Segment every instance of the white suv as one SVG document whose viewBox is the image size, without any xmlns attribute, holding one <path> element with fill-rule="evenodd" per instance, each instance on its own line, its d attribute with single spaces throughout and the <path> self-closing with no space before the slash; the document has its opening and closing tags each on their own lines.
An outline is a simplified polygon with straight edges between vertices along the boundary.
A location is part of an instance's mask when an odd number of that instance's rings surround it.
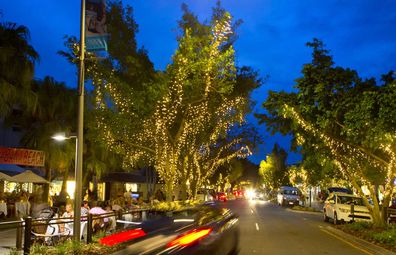
<svg viewBox="0 0 396 255">
<path fill-rule="evenodd" d="M 301 195 L 301 191 L 297 188 L 296 187 L 282 186 L 279 190 L 277 196 L 277 200 L 278 204 L 284 206 L 291 205 L 295 206 L 300 204 Z"/>
<path fill-rule="evenodd" d="M 372 218 L 367 207 L 363 203 L 363 199 L 357 196 L 341 192 L 333 192 L 329 196 L 325 201 L 323 209 L 323 213 L 324 221 L 329 221 L 331 218 L 334 224 L 338 224 L 339 222 L 362 221 L 371 221 Z"/>
</svg>

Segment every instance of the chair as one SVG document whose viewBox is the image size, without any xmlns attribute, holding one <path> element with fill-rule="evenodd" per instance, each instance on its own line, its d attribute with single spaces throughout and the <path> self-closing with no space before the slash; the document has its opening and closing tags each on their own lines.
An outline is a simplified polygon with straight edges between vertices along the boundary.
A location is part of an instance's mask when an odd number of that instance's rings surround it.
<svg viewBox="0 0 396 255">
<path fill-rule="evenodd" d="M 53 245 L 57 243 L 63 239 L 69 239 L 72 235 L 71 231 L 67 229 L 61 230 L 59 222 L 56 220 L 52 220 L 48 222 L 48 225 L 43 225 L 32 227 L 32 231 L 31 231 L 33 238 L 35 242 L 39 241 L 41 243 L 48 245 Z M 39 228 L 36 227 L 41 227 Z"/>
</svg>

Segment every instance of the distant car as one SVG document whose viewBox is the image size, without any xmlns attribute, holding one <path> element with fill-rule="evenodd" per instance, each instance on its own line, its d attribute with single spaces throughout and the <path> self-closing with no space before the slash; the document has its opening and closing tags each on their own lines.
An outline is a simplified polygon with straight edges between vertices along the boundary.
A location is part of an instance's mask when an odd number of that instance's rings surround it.
<svg viewBox="0 0 396 255">
<path fill-rule="evenodd" d="M 233 190 L 233 195 L 234 195 L 236 199 L 243 198 L 244 198 L 244 194 L 242 190 L 235 190 L 234 192 Z"/>
<path fill-rule="evenodd" d="M 350 194 L 352 195 L 353 193 L 353 191 L 348 188 L 342 187 L 328 187 L 322 195 L 321 199 L 324 201 L 325 200 L 326 200 L 329 195 L 334 192 L 340 192 Z"/>
<path fill-rule="evenodd" d="M 265 200 L 265 193 L 263 191 L 257 190 L 255 192 L 255 198 L 253 199 L 264 200 Z"/>
<path fill-rule="evenodd" d="M 216 200 L 225 202 L 227 201 L 227 197 L 226 193 L 222 192 L 218 192 L 216 195 Z"/>
<path fill-rule="evenodd" d="M 299 205 L 300 203 L 301 196 L 301 192 L 298 188 L 294 187 L 286 186 L 281 186 L 279 190 L 277 196 L 277 200 L 278 204 L 282 206 L 295 205 Z"/>
<path fill-rule="evenodd" d="M 138 254 L 171 254 L 180 255 L 217 254 L 219 255 L 238 254 L 239 234 L 238 220 L 237 216 L 227 209 L 216 206 L 213 202 L 213 205 L 204 205 L 194 208 L 177 212 L 174 212 L 172 216 L 164 216 L 158 219 L 145 221 L 140 225 L 125 231 L 107 236 L 98 241 L 103 245 L 112 246 L 122 243 L 125 248 L 112 254 L 115 255 L 129 254 L 133 255 Z"/>
<path fill-rule="evenodd" d="M 341 222 L 362 221 L 372 221 L 372 218 L 367 207 L 363 203 L 362 198 L 358 196 L 342 192 L 332 192 L 325 201 L 323 209 L 323 215 L 324 221 L 328 221 L 332 218 L 333 223 L 337 224 Z"/>
<path fill-rule="evenodd" d="M 197 192 L 196 199 L 199 201 L 205 202 L 208 201 L 213 201 L 214 199 L 214 191 L 209 189 L 199 189 Z"/>
</svg>

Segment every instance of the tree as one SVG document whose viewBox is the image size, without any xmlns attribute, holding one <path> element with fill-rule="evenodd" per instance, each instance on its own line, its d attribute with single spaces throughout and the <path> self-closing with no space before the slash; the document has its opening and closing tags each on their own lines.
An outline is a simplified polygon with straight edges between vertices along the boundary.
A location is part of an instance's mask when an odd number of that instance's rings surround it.
<svg viewBox="0 0 396 255">
<path fill-rule="evenodd" d="M 280 148 L 278 144 L 275 144 L 272 151 L 271 155 L 267 155 L 266 160 L 261 161 L 260 164 L 259 173 L 263 180 L 264 185 L 268 188 L 275 190 L 282 186 L 290 186 L 290 182 L 288 174 L 288 169 L 286 165 L 287 154 L 284 149 Z"/>
<path fill-rule="evenodd" d="M 14 23 L 5 22 L 7 23 L 0 23 L 0 92 L 0 116 L 7 116 L 16 107 L 31 110 L 36 106 L 37 99 L 34 93 L 31 92 L 30 86 L 34 72 L 34 65 L 39 57 L 37 53 L 29 43 L 29 30 L 24 26 L 19 26 Z"/>
<path fill-rule="evenodd" d="M 304 160 L 310 161 L 310 166 L 316 160 L 318 165 L 337 169 L 344 179 L 348 180 L 363 198 L 373 216 L 375 224 L 383 224 L 385 216 L 380 214 L 378 201 L 375 187 L 379 184 L 383 184 L 386 190 L 383 204 L 389 202 L 396 170 L 393 164 L 395 139 L 394 138 L 395 128 L 393 119 L 389 124 L 386 120 L 395 115 L 394 102 L 388 96 L 394 95 L 394 80 L 391 74 L 384 76 L 384 85 L 377 85 L 374 79 L 362 80 L 355 71 L 339 67 L 335 67 L 331 57 L 321 41 L 314 39 L 308 46 L 313 47 L 313 59 L 311 63 L 304 65 L 302 72 L 303 76 L 296 80 L 297 93 L 272 92 L 263 106 L 268 109 L 268 113 L 260 118 L 274 131 L 293 134 L 295 145 L 300 145 Z M 370 206 L 361 189 L 361 185 L 368 185 L 375 207 Z M 324 173 L 316 170 L 315 174 Z"/>
<path fill-rule="evenodd" d="M 57 82 L 52 77 L 46 77 L 41 81 L 34 81 L 31 89 L 37 96 L 37 107 L 32 113 L 24 111 L 21 115 L 10 116 L 5 122 L 11 121 L 18 124 L 24 132 L 24 134 L 21 140 L 21 144 L 29 148 L 41 150 L 45 152 L 46 158 L 45 163 L 46 179 L 51 180 L 51 170 L 56 169 L 63 173 L 64 179 L 62 188 L 65 189 L 69 170 L 73 165 L 75 154 L 75 144 L 72 142 L 58 143 L 51 138 L 55 134 L 61 132 L 69 133 L 75 128 L 77 108 L 76 110 L 77 95 L 76 92 L 66 87 L 65 84 Z M 48 185 L 44 191 L 44 195 L 48 197 Z"/>
</svg>

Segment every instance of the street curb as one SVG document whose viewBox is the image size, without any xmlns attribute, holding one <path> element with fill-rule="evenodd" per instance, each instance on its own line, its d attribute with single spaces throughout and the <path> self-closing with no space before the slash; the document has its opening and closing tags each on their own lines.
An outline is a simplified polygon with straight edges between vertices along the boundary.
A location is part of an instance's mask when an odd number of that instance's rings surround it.
<svg viewBox="0 0 396 255">
<path fill-rule="evenodd" d="M 396 255 L 396 253 L 393 252 L 382 247 L 372 243 L 360 238 L 358 238 L 341 230 L 335 228 L 327 225 L 326 229 L 335 235 L 336 235 L 359 247 L 361 247 L 373 254 L 376 255 Z"/>
<path fill-rule="evenodd" d="M 298 210 L 294 210 L 290 208 L 286 208 L 287 211 L 299 213 L 309 214 L 316 215 L 323 213 L 319 211 L 306 211 Z"/>
</svg>

